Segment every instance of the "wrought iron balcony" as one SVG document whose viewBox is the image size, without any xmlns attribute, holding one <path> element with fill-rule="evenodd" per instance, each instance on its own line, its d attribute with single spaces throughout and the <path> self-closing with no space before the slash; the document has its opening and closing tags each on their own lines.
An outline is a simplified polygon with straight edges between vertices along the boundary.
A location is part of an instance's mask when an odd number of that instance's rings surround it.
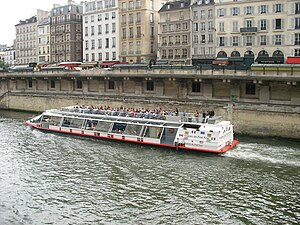
<svg viewBox="0 0 300 225">
<path fill-rule="evenodd" d="M 257 31 L 257 27 L 243 27 L 245 28 L 240 28 L 240 32 L 243 33 L 256 33 Z"/>
</svg>

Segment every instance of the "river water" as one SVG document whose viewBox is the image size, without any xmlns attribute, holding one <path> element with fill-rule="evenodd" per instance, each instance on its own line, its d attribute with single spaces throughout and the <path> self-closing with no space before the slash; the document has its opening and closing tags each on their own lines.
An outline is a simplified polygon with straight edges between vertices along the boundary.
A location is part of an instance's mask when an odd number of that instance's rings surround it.
<svg viewBox="0 0 300 225">
<path fill-rule="evenodd" d="M 23 124 L 23 120 L 32 115 L 26 113 L 0 111 L 0 225 L 23 224 L 166 224 L 297 224 L 300 220 L 300 142 L 289 140 L 266 138 L 239 137 L 240 143 L 237 148 L 221 156 L 199 153 L 193 153 L 139 145 L 63 135 L 38 131 Z"/>
</svg>

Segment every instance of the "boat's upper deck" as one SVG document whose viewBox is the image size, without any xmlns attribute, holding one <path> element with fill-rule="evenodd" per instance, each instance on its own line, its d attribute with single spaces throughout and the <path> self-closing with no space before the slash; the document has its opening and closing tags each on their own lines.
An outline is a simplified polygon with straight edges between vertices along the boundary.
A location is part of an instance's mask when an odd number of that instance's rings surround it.
<svg viewBox="0 0 300 225">
<path fill-rule="evenodd" d="M 184 123 L 199 124 L 218 124 L 224 121 L 221 116 L 215 116 L 214 113 L 208 114 L 209 113 L 201 114 L 195 114 L 183 112 L 171 112 L 159 110 L 148 111 L 138 110 L 135 111 L 126 109 L 104 109 L 87 107 L 72 106 L 68 107 L 64 107 L 64 108 L 48 110 L 47 112 L 50 113 L 68 116 L 85 117 L 102 119 L 105 118 L 109 120 L 119 120 L 136 122 L 143 123 L 155 123 L 161 125 L 168 123 L 175 125 L 176 124 L 180 125 Z"/>
</svg>

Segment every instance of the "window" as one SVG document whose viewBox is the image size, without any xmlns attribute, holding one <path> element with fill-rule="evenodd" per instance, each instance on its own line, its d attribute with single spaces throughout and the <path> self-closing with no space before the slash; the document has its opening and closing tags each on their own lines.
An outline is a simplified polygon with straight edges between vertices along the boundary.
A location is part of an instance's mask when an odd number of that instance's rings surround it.
<svg viewBox="0 0 300 225">
<path fill-rule="evenodd" d="M 131 14 L 133 13 L 129 14 L 129 24 L 133 24 L 133 14 Z"/>
<path fill-rule="evenodd" d="M 208 18 L 212 18 L 213 16 L 213 11 L 214 10 L 210 9 L 208 11 Z"/>
<path fill-rule="evenodd" d="M 193 25 L 193 29 L 194 31 L 198 31 L 198 23 L 194 23 Z"/>
<path fill-rule="evenodd" d="M 98 14 L 98 21 L 102 21 L 102 14 Z"/>
<path fill-rule="evenodd" d="M 201 90 L 201 83 L 199 82 L 193 82 L 192 85 L 192 92 L 195 93 L 199 93 Z"/>
<path fill-rule="evenodd" d="M 139 38 L 141 37 L 141 27 L 137 27 L 137 31 L 136 29 L 137 33 L 138 34 L 136 34 L 138 39 Z"/>
<path fill-rule="evenodd" d="M 102 25 L 98 25 L 98 34 L 102 34 Z"/>
<path fill-rule="evenodd" d="M 102 53 L 98 53 L 98 61 L 102 61 Z"/>
<path fill-rule="evenodd" d="M 33 86 L 33 83 L 31 79 L 29 80 L 28 81 L 28 88 L 30 88 L 30 90 Z"/>
<path fill-rule="evenodd" d="M 218 16 L 221 17 L 225 16 L 225 10 L 226 9 L 222 8 L 218 10 Z"/>
<path fill-rule="evenodd" d="M 102 47 L 102 39 L 98 39 L 98 49 L 101 49 Z"/>
<path fill-rule="evenodd" d="M 105 13 L 105 20 L 109 20 L 109 13 Z"/>
<path fill-rule="evenodd" d="M 295 43 L 293 44 L 297 45 L 300 45 L 300 33 L 295 33 Z"/>
<path fill-rule="evenodd" d="M 93 25 L 92 27 L 91 25 L 91 35 L 94 35 L 94 30 L 95 30 Z"/>
<path fill-rule="evenodd" d="M 261 5 L 260 7 L 259 5 L 259 10 L 260 14 L 266 14 L 267 12 L 267 5 Z"/>
<path fill-rule="evenodd" d="M 134 5 L 133 1 L 130 1 L 129 4 L 129 10 L 133 10 L 134 9 Z"/>
<path fill-rule="evenodd" d="M 256 91 L 256 85 L 252 82 L 247 82 L 246 85 L 246 95 L 255 95 Z"/>
<path fill-rule="evenodd" d="M 237 7 L 233 7 L 232 10 L 232 16 L 236 16 L 239 15 L 240 11 L 241 10 Z"/>
<path fill-rule="evenodd" d="M 219 25 L 219 32 L 224 32 L 225 26 L 224 27 L 224 22 L 220 22 Z"/>
<path fill-rule="evenodd" d="M 225 46 L 225 37 L 219 37 L 219 46 Z"/>
<path fill-rule="evenodd" d="M 136 2 L 136 9 L 140 9 L 141 7 L 141 2 L 142 1 L 138 0 Z"/>
<path fill-rule="evenodd" d="M 112 37 L 112 48 L 115 48 L 116 46 L 116 37 Z"/>
<path fill-rule="evenodd" d="M 232 39 L 232 45 L 234 46 L 238 46 L 239 44 L 239 42 L 238 44 L 239 40 L 238 36 L 233 36 Z"/>
<path fill-rule="evenodd" d="M 95 49 L 95 40 L 91 40 L 91 49 Z"/>
<path fill-rule="evenodd" d="M 109 48 L 109 38 L 106 38 L 105 41 L 105 48 Z"/>
<path fill-rule="evenodd" d="M 105 55 L 105 60 L 109 60 L 109 52 L 106 52 Z"/>
<path fill-rule="evenodd" d="M 115 33 L 116 31 L 116 24 L 114 23 L 112 23 L 112 33 Z"/>
<path fill-rule="evenodd" d="M 275 45 L 281 45 L 282 43 L 282 35 L 275 35 Z"/>
<path fill-rule="evenodd" d="M 232 24 L 232 31 L 234 32 L 238 32 L 239 26 L 238 25 L 238 21 L 233 21 Z"/>
<path fill-rule="evenodd" d="M 245 13 L 246 15 L 250 15 L 253 14 L 253 7 L 251 6 L 247 6 L 245 9 Z"/>
<path fill-rule="evenodd" d="M 267 30 L 267 20 L 266 19 L 262 19 L 261 21 L 260 19 L 260 30 Z"/>
<path fill-rule="evenodd" d="M 206 22 L 202 22 L 200 23 L 201 29 L 201 31 L 205 31 L 206 28 L 205 23 Z"/>
<path fill-rule="evenodd" d="M 136 22 L 139 23 L 141 22 L 141 14 L 142 13 L 138 12 L 136 14 Z"/>
<path fill-rule="evenodd" d="M 201 19 L 205 19 L 205 10 L 201 10 L 200 13 L 200 17 Z"/>
<path fill-rule="evenodd" d="M 126 39 L 126 28 L 122 28 L 122 39 Z"/>
<path fill-rule="evenodd" d="M 261 37 L 260 35 L 260 45 L 264 45 L 263 46 L 267 45 L 267 36 L 266 35 L 262 35 Z"/>
<path fill-rule="evenodd" d="M 112 19 L 115 19 L 116 17 L 116 13 L 114 12 L 112 12 Z"/>
<path fill-rule="evenodd" d="M 295 18 L 295 29 L 300 29 L 300 18 Z"/>
<path fill-rule="evenodd" d="M 105 24 L 105 33 L 108 34 L 109 32 L 109 24 Z"/>
<path fill-rule="evenodd" d="M 294 56 L 300 56 L 300 49 L 294 49 Z"/>
<path fill-rule="evenodd" d="M 133 42 L 129 42 L 129 54 L 133 54 L 134 53 L 133 50 L 133 46 L 134 46 Z"/>
<path fill-rule="evenodd" d="M 282 29 L 283 28 L 282 25 L 282 19 L 275 19 L 275 29 Z"/>
<path fill-rule="evenodd" d="M 300 14 L 300 3 L 295 3 L 295 14 Z"/>
<path fill-rule="evenodd" d="M 246 36 L 246 46 L 252 46 L 253 42 L 253 36 Z"/>
<path fill-rule="evenodd" d="M 183 25 L 183 30 L 187 30 L 188 28 L 188 24 L 186 23 L 181 24 Z"/>
<path fill-rule="evenodd" d="M 76 88 L 78 89 L 82 89 L 83 85 L 81 80 L 76 80 Z"/>
<path fill-rule="evenodd" d="M 129 30 L 129 38 L 133 38 L 134 34 L 133 27 L 130 27 Z"/>
<path fill-rule="evenodd" d="M 149 91 L 154 91 L 154 82 L 151 80 L 147 80 L 146 85 L 146 90 Z"/>
<path fill-rule="evenodd" d="M 275 4 L 274 7 L 274 11 L 275 13 L 279 13 L 283 11 L 283 5 L 281 4 Z"/>
<path fill-rule="evenodd" d="M 50 87 L 51 89 L 55 89 L 55 80 L 50 80 Z"/>
<path fill-rule="evenodd" d="M 110 80 L 108 82 L 108 89 L 110 90 L 114 90 L 115 88 L 115 82 Z"/>
</svg>

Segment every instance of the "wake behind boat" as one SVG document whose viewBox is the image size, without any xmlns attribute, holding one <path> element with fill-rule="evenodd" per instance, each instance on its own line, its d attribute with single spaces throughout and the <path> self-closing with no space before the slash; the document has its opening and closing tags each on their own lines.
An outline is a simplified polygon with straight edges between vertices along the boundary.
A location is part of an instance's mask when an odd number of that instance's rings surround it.
<svg viewBox="0 0 300 225">
<path fill-rule="evenodd" d="M 78 105 L 57 109 L 48 110 L 37 116 L 25 122 L 28 125 L 41 130 L 57 132 L 90 137 L 107 139 L 151 145 L 187 150 L 195 150 L 204 152 L 219 153 L 223 153 L 235 147 L 239 142 L 233 138 L 233 126 L 230 121 L 226 121 L 210 112 L 201 116 L 198 112 L 196 115 L 185 113 L 181 113 L 176 110 L 175 112 L 168 112 L 160 110 L 156 110 L 151 112 L 143 109 L 135 110 L 120 108 L 114 109 L 110 109 L 99 107 L 83 107 Z"/>
</svg>

